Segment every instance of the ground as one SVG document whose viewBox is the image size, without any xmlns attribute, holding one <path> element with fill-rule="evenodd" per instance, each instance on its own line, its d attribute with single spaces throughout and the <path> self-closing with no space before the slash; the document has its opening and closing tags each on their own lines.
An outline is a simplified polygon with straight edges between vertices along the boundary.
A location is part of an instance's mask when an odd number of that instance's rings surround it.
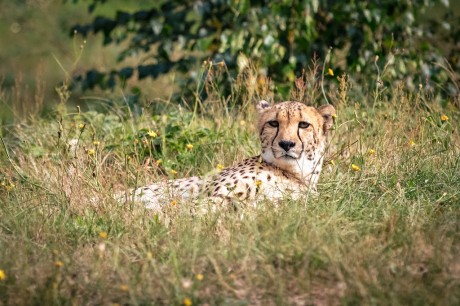
<svg viewBox="0 0 460 306">
<path fill-rule="evenodd" d="M 213 113 L 206 115 L 169 104 L 162 109 L 147 109 L 138 117 L 132 117 L 123 104 L 110 112 L 83 111 L 77 114 L 58 107 L 59 120 L 39 118 L 8 128 L 1 151 L 0 234 L 0 305 L 27 304 L 53 305 L 58 304 L 170 304 L 246 305 L 275 304 L 312 305 L 361 304 L 417 304 L 458 305 L 460 301 L 460 230 L 460 157 L 458 126 L 458 110 L 448 102 L 444 108 L 432 102 L 430 91 L 407 89 L 399 85 L 385 89 L 387 94 L 374 98 L 371 94 L 361 101 L 348 92 L 331 91 L 329 98 L 337 110 L 334 134 L 318 187 L 319 195 L 299 200 L 286 199 L 279 205 L 272 205 L 269 201 L 257 208 L 247 208 L 244 215 L 229 211 L 195 216 L 184 203 L 171 201 L 164 218 L 135 205 L 119 205 L 113 198 L 113 192 L 145 185 L 155 180 L 205 174 L 257 154 L 260 147 L 252 121 L 255 110 L 254 104 L 235 109 L 213 108 Z M 77 151 L 69 150 L 66 143 L 73 138 L 79 139 Z M 96 194 L 103 198 L 96 203 L 91 201 Z"/>
</svg>

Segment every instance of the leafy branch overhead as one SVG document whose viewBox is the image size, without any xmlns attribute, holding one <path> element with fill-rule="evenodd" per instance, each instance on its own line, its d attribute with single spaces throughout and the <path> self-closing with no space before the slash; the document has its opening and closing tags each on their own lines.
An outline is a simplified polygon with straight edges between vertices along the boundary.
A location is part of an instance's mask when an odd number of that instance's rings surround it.
<svg viewBox="0 0 460 306">
<path fill-rule="evenodd" d="M 323 59 L 330 46 L 336 51 L 331 64 L 342 70 L 367 73 L 372 72 L 375 55 L 382 57 L 391 53 L 410 59 L 409 64 L 395 68 L 394 74 L 405 76 L 418 70 L 426 63 L 442 56 L 435 45 L 427 42 L 426 38 L 435 36 L 444 40 L 453 40 L 460 38 L 460 31 L 443 32 L 439 22 L 420 22 L 420 17 L 435 5 L 440 6 L 438 0 L 368 1 L 355 1 L 351 2 L 306 0 L 280 1 L 219 0 L 213 1 L 190 1 L 172 0 L 152 4 L 151 8 L 131 13 L 119 9 L 114 17 L 96 16 L 90 24 L 74 25 L 72 31 L 85 36 L 94 33 L 102 33 L 105 44 L 122 44 L 127 47 L 118 55 L 118 61 L 122 62 L 129 57 L 138 57 L 138 66 L 103 72 L 92 70 L 79 77 L 84 89 L 96 86 L 113 87 L 118 79 L 125 80 L 136 75 L 140 79 L 148 77 L 156 78 L 173 70 L 186 73 L 207 59 L 218 62 L 223 60 L 232 73 L 237 69 L 237 58 L 241 51 L 254 61 L 262 72 L 278 82 L 292 81 L 307 66 L 315 53 Z M 97 5 L 107 5 L 111 0 L 94 0 L 88 7 L 91 13 Z M 448 5 L 448 1 L 442 1 L 443 5 Z M 443 22 L 450 20 L 448 15 Z M 455 50 L 451 49 L 452 57 Z"/>
</svg>

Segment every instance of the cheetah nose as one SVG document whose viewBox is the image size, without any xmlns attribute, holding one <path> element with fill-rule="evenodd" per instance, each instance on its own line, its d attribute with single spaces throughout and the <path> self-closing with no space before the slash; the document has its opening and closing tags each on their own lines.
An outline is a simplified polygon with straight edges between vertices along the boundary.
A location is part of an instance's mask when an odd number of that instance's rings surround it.
<svg viewBox="0 0 460 306">
<path fill-rule="evenodd" d="M 295 146 L 295 143 L 291 141 L 287 141 L 283 140 L 279 142 L 279 146 L 285 150 L 286 152 L 290 150 L 291 148 Z"/>
</svg>

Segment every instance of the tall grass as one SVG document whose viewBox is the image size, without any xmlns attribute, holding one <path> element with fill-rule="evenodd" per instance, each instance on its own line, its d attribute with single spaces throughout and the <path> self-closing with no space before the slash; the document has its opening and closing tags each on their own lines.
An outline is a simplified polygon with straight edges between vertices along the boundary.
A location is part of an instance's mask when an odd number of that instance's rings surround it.
<svg viewBox="0 0 460 306">
<path fill-rule="evenodd" d="M 416 91 L 408 91 L 402 83 L 388 86 L 378 94 L 353 87 L 346 76 L 339 76 L 337 85 L 329 88 L 328 97 L 339 111 L 325 169 L 320 180 L 318 197 L 297 201 L 288 200 L 276 207 L 268 203 L 258 208 L 247 208 L 243 214 L 223 210 L 198 216 L 190 213 L 190 204 L 185 202 L 167 207 L 161 216 L 134 205 L 122 206 L 114 201 L 112 193 L 161 179 L 204 174 L 258 153 L 259 146 L 254 127 L 253 102 L 258 98 L 273 97 L 273 85 L 249 67 L 238 77 L 230 95 L 222 95 L 215 78 L 226 78 L 224 65 L 215 64 L 205 67 L 209 74 L 197 88 L 209 91 L 206 100 L 185 101 L 181 106 L 165 101 L 148 105 L 137 115 L 122 101 L 103 112 L 73 110 L 60 106 L 49 119 L 37 119 L 9 128 L 0 155 L 0 271 L 0 304 L 75 305 L 203 304 L 244 305 L 275 304 L 309 305 L 364 304 L 422 304 L 455 305 L 460 303 L 460 145 L 458 126 L 459 112 L 450 104 L 444 109 L 431 101 L 434 94 L 422 86 Z M 318 68 L 313 68 L 294 86 L 293 97 L 319 104 Z"/>
</svg>

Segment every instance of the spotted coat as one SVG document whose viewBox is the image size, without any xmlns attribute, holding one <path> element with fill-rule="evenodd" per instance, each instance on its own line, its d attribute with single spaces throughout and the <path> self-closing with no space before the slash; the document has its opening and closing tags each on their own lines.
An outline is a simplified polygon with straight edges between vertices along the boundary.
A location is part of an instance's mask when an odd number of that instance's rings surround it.
<svg viewBox="0 0 460 306">
<path fill-rule="evenodd" d="M 246 159 L 213 175 L 201 177 L 192 177 L 158 182 L 135 190 L 119 198 L 122 199 L 132 199 L 136 202 L 141 202 L 148 208 L 159 210 L 166 204 L 176 201 L 207 199 L 215 203 L 255 203 L 260 199 L 278 200 L 287 197 L 296 199 L 311 191 L 315 192 L 317 183 L 321 172 L 326 142 L 326 134 L 332 126 L 335 110 L 333 106 L 327 105 L 318 108 L 310 107 L 298 102 L 283 102 L 271 106 L 265 101 L 260 101 L 257 107 L 259 116 L 257 125 L 261 142 L 261 155 Z"/>
</svg>

